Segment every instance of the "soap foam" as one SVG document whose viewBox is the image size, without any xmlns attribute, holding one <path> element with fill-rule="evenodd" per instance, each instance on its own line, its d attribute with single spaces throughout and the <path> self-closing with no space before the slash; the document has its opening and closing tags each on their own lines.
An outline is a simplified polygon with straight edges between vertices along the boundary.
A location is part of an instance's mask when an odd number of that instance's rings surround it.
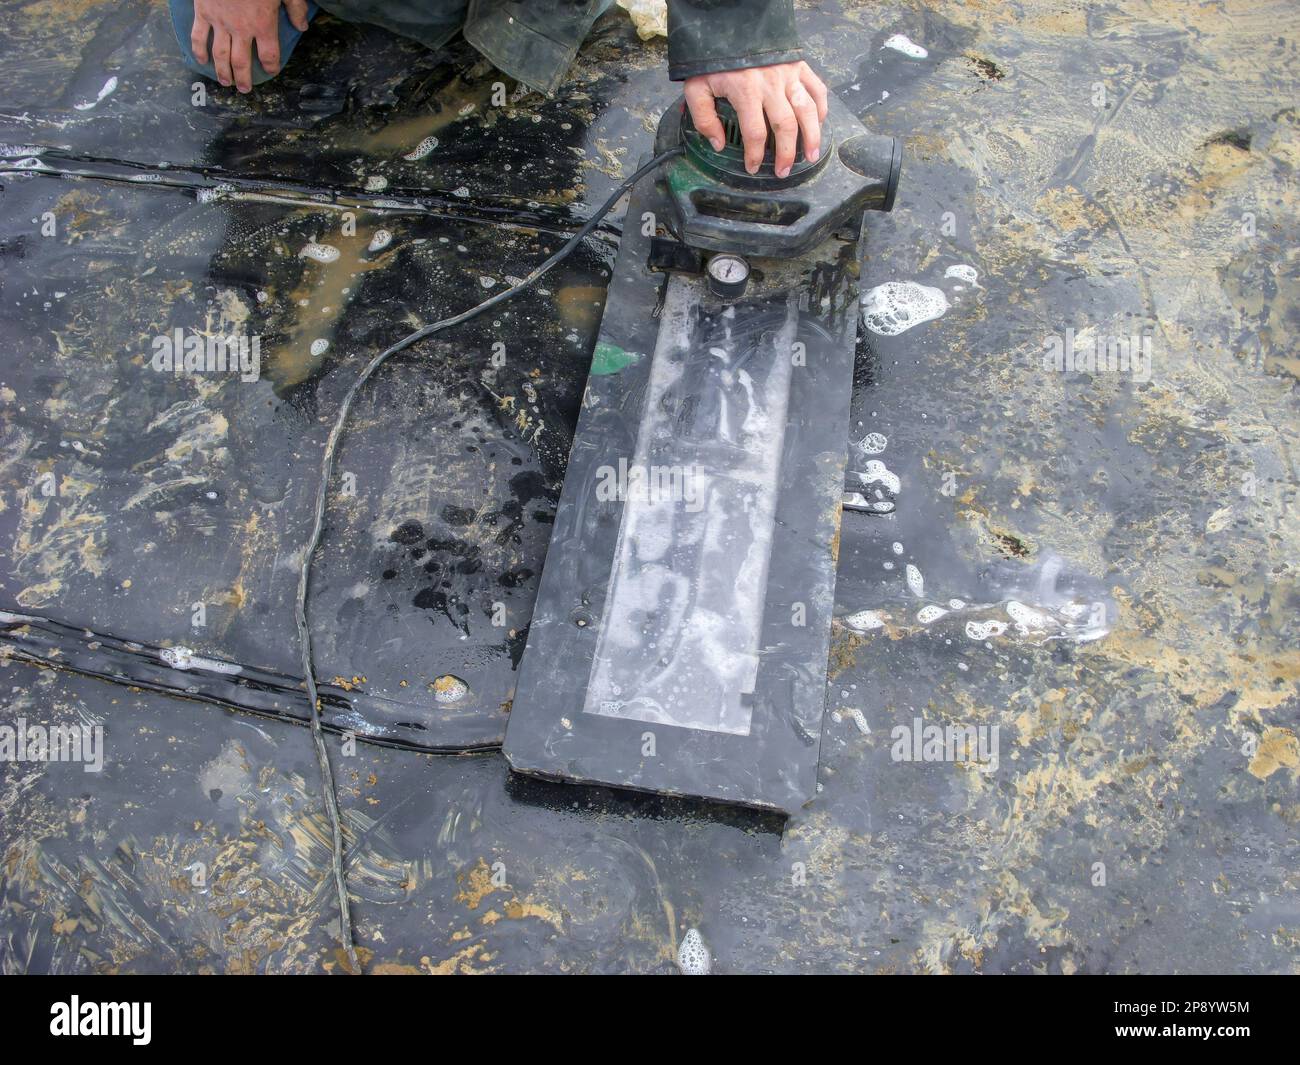
<svg viewBox="0 0 1300 1065">
<path fill-rule="evenodd" d="M 888 468 L 882 460 L 868 460 L 864 469 L 860 474 L 860 479 L 864 485 L 881 484 L 891 493 L 897 495 L 901 490 L 901 479 Z"/>
<path fill-rule="evenodd" d="M 74 104 L 74 108 L 80 111 L 92 110 L 101 101 L 116 90 L 118 86 L 118 77 L 112 76 L 105 82 L 94 101 L 85 101 Z"/>
<path fill-rule="evenodd" d="M 433 685 L 434 695 L 436 702 L 443 704 L 450 704 L 458 702 L 468 694 L 469 690 L 468 686 L 462 679 L 450 674 L 437 677 Z"/>
<path fill-rule="evenodd" d="M 439 142 L 436 137 L 431 136 L 425 138 L 410 152 L 402 157 L 407 161 L 417 161 L 425 157 L 438 147 Z"/>
<path fill-rule="evenodd" d="M 905 613 L 897 614 L 890 635 L 927 631 L 925 627 L 943 621 L 937 630 L 942 632 L 950 620 L 963 627 L 967 638 L 979 642 L 1002 636 L 1035 645 L 1061 640 L 1076 643 L 1088 643 L 1108 635 L 1114 619 L 1114 603 L 1098 581 L 1081 572 L 1066 570 L 1063 559 L 1049 553 L 1036 565 L 1011 564 L 993 566 L 980 576 L 984 594 L 978 603 L 958 598 L 928 600 L 917 609 L 914 626 L 905 619 Z M 881 609 L 859 611 L 842 619 L 842 624 L 860 634 L 885 625 L 881 618 L 891 616 Z M 909 564 L 907 571 L 908 596 L 898 595 L 894 601 L 900 603 L 913 598 L 926 598 L 920 570 Z M 892 561 L 882 563 L 891 570 Z"/>
<path fill-rule="evenodd" d="M 927 49 L 915 43 L 903 34 L 894 34 L 885 40 L 883 47 L 893 49 L 911 58 L 917 59 L 926 58 L 929 54 Z"/>
<path fill-rule="evenodd" d="M 310 242 L 299 252 L 299 257 L 305 257 L 321 263 L 328 263 L 336 261 L 340 256 L 339 249 L 331 245 L 314 242 Z"/>
<path fill-rule="evenodd" d="M 865 454 L 871 455 L 881 453 L 886 449 L 888 441 L 886 435 L 876 432 L 869 432 L 858 444 L 859 449 Z"/>
<path fill-rule="evenodd" d="M 879 335 L 894 336 L 925 322 L 941 317 L 951 306 L 942 289 L 910 282 L 887 282 L 870 289 L 862 298 L 862 316 L 866 328 Z"/>
<path fill-rule="evenodd" d="M 857 632 L 863 632 L 883 628 L 885 623 L 880 612 L 872 610 L 863 610 L 847 616 L 842 619 L 844 625 Z"/>
<path fill-rule="evenodd" d="M 684 934 L 680 944 L 677 956 L 677 963 L 683 975 L 706 975 L 710 973 L 712 960 L 711 953 L 697 930 L 691 927 Z"/>
<path fill-rule="evenodd" d="M 1001 636 L 1007 629 L 1007 623 L 992 620 L 984 622 L 968 622 L 965 629 L 967 637 L 978 642 L 982 642 L 993 636 Z"/>
<path fill-rule="evenodd" d="M 905 569 L 906 581 L 910 591 L 918 597 L 924 597 L 924 580 L 922 574 L 915 565 L 908 563 Z"/>
<path fill-rule="evenodd" d="M 192 649 L 182 645 L 160 650 L 159 657 L 165 664 L 180 670 L 198 669 L 228 675 L 233 675 L 242 672 L 242 666 L 197 655 Z"/>
</svg>

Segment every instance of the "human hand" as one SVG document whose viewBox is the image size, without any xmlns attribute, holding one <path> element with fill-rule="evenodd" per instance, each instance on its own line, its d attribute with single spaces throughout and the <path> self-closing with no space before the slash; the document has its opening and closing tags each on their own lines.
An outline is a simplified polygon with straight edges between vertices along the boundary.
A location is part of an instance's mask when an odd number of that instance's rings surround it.
<svg viewBox="0 0 1300 1065">
<path fill-rule="evenodd" d="M 802 132 L 805 155 L 809 161 L 817 161 L 820 148 L 820 124 L 827 116 L 827 88 L 814 71 L 802 61 L 693 76 L 684 82 L 685 96 L 696 128 L 719 150 L 724 146 L 724 133 L 714 105 L 715 98 L 726 98 L 737 113 L 744 143 L 745 167 L 750 174 L 756 173 L 763 159 L 769 124 L 775 136 L 775 168 L 778 178 L 787 176 L 794 162 L 798 134 Z"/>
<path fill-rule="evenodd" d="M 257 57 L 268 74 L 278 74 L 280 67 L 279 31 L 279 12 L 281 0 L 195 0 L 190 44 L 195 56 L 201 64 L 209 61 L 208 37 L 212 36 L 211 59 L 220 83 L 226 87 L 233 83 L 241 93 L 250 92 L 253 86 L 253 44 L 257 46 Z M 283 0 L 283 5 L 292 24 L 302 32 L 308 28 L 307 0 Z"/>
</svg>

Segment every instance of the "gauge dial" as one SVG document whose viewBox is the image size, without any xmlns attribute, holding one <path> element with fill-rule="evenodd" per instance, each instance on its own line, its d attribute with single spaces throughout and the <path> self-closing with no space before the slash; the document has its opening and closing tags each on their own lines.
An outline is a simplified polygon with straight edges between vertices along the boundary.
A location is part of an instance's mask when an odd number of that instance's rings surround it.
<svg viewBox="0 0 1300 1065">
<path fill-rule="evenodd" d="M 725 253 L 713 256 L 708 262 L 706 267 L 709 287 L 714 294 L 723 298 L 734 299 L 743 295 L 750 276 L 750 268 L 746 260 L 738 255 Z"/>
</svg>

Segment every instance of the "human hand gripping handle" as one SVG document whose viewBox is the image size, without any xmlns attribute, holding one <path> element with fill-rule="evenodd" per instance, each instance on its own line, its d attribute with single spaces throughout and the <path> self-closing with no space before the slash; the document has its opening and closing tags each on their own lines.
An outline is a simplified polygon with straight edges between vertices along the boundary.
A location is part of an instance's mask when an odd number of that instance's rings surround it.
<svg viewBox="0 0 1300 1065">
<path fill-rule="evenodd" d="M 688 77 L 684 84 L 686 101 L 696 128 L 720 151 L 724 144 L 724 130 L 713 103 L 717 97 L 727 98 L 736 111 L 744 143 L 745 167 L 750 174 L 756 173 L 763 159 L 769 124 L 775 135 L 775 169 L 778 177 L 787 177 L 795 160 L 797 137 L 802 132 L 805 155 L 810 162 L 818 160 L 820 149 L 820 126 L 828 114 L 827 87 L 805 61 L 794 61 Z"/>
<path fill-rule="evenodd" d="M 278 27 L 279 12 L 282 0 L 194 0 L 194 15 L 190 43 L 194 54 L 200 63 L 208 63 L 209 53 L 219 81 L 224 87 L 234 84 L 241 93 L 251 92 L 253 85 L 253 48 L 255 43 L 258 58 L 267 73 L 273 75 L 279 72 L 281 60 Z M 300 31 L 306 31 L 309 21 L 307 0 L 283 0 L 283 7 L 292 25 Z"/>
</svg>

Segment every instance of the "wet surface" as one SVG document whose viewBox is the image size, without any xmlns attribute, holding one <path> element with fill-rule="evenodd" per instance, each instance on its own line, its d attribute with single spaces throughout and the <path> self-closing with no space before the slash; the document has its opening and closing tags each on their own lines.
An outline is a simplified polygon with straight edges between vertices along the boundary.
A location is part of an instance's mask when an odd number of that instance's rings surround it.
<svg viewBox="0 0 1300 1065">
<path fill-rule="evenodd" d="M 1299 941 L 1295 466 L 1296 18 L 1288 4 L 833 4 L 799 14 L 806 42 L 869 128 L 905 138 L 907 153 L 896 211 L 871 217 L 857 364 L 847 486 L 865 506 L 844 514 L 818 795 L 784 826 L 740 811 L 513 778 L 495 751 L 451 757 L 333 739 L 359 944 L 369 968 L 396 971 L 672 971 L 687 929 L 696 928 L 716 971 L 1292 971 Z M 640 43 L 617 15 L 606 18 L 555 101 L 525 95 L 492 105 L 493 74 L 462 47 L 431 57 L 380 33 L 322 20 L 272 87 L 247 100 L 218 89 L 197 107 L 158 4 L 15 4 L 0 56 L 3 220 L 0 224 L 0 487 L 5 651 L 67 669 L 5 664 L 6 721 L 103 725 L 105 770 L 7 760 L 0 767 L 0 965 L 7 971 L 337 969 L 324 828 L 307 730 L 207 702 L 296 718 L 291 584 L 329 417 L 362 359 L 422 322 L 471 303 L 541 260 L 644 151 L 670 97 L 661 45 Z M 407 747 L 467 749 L 500 742 L 612 260 L 614 224 L 536 293 L 394 360 L 363 395 L 339 458 L 356 491 L 334 493 L 312 587 L 312 619 L 329 723 Z M 154 339 L 244 325 L 262 338 L 260 378 L 154 372 Z M 932 725 L 973 730 L 965 757 L 930 741 Z"/>
<path fill-rule="evenodd" d="M 801 259 L 756 258 L 743 299 L 718 300 L 701 276 L 651 269 L 651 235 L 642 228 L 624 233 L 596 347 L 612 372 L 594 372 L 587 383 L 503 751 L 512 770 L 584 784 L 605 783 L 661 794 L 718 799 L 764 810 L 797 811 L 814 795 L 821 733 L 856 332 L 860 241 L 828 235 Z M 627 208 L 631 218 L 667 218 L 669 177 L 635 189 Z"/>
</svg>

